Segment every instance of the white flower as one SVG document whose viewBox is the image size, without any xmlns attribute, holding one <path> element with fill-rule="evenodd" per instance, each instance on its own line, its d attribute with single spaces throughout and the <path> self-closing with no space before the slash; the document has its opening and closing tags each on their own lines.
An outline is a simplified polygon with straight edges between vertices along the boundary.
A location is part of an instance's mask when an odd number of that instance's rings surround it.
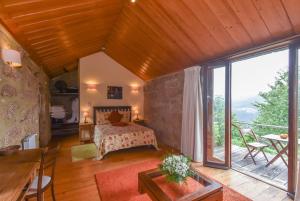
<svg viewBox="0 0 300 201">
<path fill-rule="evenodd" d="M 166 174 L 172 175 L 177 177 L 181 180 L 185 179 L 190 173 L 190 166 L 188 158 L 182 155 L 170 155 L 163 160 L 162 165 L 162 170 L 166 172 L 168 173 Z"/>
</svg>

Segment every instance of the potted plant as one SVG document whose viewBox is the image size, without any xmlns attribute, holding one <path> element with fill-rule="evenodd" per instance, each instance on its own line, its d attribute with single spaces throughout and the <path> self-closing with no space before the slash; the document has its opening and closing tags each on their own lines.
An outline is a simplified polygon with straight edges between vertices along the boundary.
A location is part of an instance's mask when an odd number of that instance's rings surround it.
<svg viewBox="0 0 300 201">
<path fill-rule="evenodd" d="M 171 182 L 178 183 L 176 184 L 181 184 L 186 181 L 186 180 L 188 177 L 193 175 L 193 172 L 191 168 L 191 160 L 187 157 L 183 155 L 168 155 L 163 159 L 162 163 L 159 167 L 162 172 L 166 175 L 166 179 Z"/>
</svg>

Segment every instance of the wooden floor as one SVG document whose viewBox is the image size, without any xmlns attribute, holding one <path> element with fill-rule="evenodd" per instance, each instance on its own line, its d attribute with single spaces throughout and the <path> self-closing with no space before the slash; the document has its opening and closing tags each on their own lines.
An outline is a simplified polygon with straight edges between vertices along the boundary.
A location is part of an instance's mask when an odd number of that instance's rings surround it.
<svg viewBox="0 0 300 201">
<path fill-rule="evenodd" d="M 112 169 L 140 162 L 153 158 L 161 158 L 169 149 L 165 147 L 160 151 L 155 151 L 154 149 L 146 148 L 139 148 L 126 150 L 108 154 L 104 159 L 100 161 L 86 160 L 73 163 L 71 161 L 71 146 L 79 144 L 77 136 L 70 136 L 72 137 L 62 138 L 58 140 L 62 146 L 58 158 L 55 179 L 54 181 L 55 185 L 57 201 L 100 201 L 95 181 L 94 175 L 98 172 Z M 222 183 L 229 186 L 237 191 L 254 200 L 260 200 L 264 201 L 268 200 L 277 201 L 285 201 L 289 200 L 284 191 L 264 183 L 233 170 L 221 170 L 204 167 L 199 164 L 193 164 L 198 170 L 215 178 Z M 47 192 L 45 196 L 46 201 L 51 201 L 50 192 Z"/>
<path fill-rule="evenodd" d="M 232 167 L 238 170 L 250 175 L 255 176 L 268 182 L 272 183 L 281 187 L 285 189 L 287 189 L 288 172 L 288 168 L 287 167 L 284 163 L 281 158 L 277 160 L 272 164 L 270 166 L 266 167 L 267 162 L 264 157 L 262 153 L 260 153 L 255 157 L 256 165 L 253 162 L 250 156 L 245 159 L 244 158 L 244 157 L 248 152 L 246 148 L 240 147 L 233 145 L 232 148 Z M 272 154 L 266 153 L 268 159 L 271 160 L 275 156 Z"/>
<path fill-rule="evenodd" d="M 244 147 L 240 147 L 232 144 L 232 168 L 239 171 L 252 176 L 269 183 L 273 185 L 278 186 L 283 189 L 287 189 L 288 172 L 288 168 L 284 163 L 281 158 L 280 158 L 270 165 L 271 166 L 266 167 L 267 162 L 262 153 L 259 153 L 255 158 L 256 164 L 254 164 L 250 156 L 244 159 L 244 157 L 249 151 Z M 221 159 L 224 158 L 224 148 L 215 148 L 214 153 L 216 157 Z M 269 153 L 265 153 L 269 161 L 275 157 L 275 155 Z"/>
</svg>

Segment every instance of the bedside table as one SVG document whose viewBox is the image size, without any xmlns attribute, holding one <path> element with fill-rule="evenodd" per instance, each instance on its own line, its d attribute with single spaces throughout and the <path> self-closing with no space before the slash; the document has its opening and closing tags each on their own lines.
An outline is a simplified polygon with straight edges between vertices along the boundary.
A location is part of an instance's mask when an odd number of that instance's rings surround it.
<svg viewBox="0 0 300 201">
<path fill-rule="evenodd" d="M 147 127 L 146 126 L 146 124 L 145 120 L 142 119 L 136 120 L 137 119 L 133 120 L 133 123 L 143 126 Z"/>
<path fill-rule="evenodd" d="M 93 139 L 94 125 L 93 123 L 80 123 L 79 126 L 79 137 L 80 143 L 84 143 L 86 141 L 91 141 L 92 143 Z M 88 139 L 87 137 L 88 135 Z"/>
</svg>

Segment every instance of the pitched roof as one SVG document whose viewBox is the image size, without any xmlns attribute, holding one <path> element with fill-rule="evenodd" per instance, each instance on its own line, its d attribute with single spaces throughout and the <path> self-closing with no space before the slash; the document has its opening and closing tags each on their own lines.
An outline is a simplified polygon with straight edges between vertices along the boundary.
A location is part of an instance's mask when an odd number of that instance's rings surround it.
<svg viewBox="0 0 300 201">
<path fill-rule="evenodd" d="M 248 48 L 271 41 L 298 34 L 300 33 L 300 0 L 213 0 L 136 0 L 136 4 L 126 0 L 1 0 L 0 7 L 0 19 L 36 62 L 44 66 L 49 76 L 54 76 L 64 72 L 76 68 L 79 58 L 102 50 L 133 73 L 146 80 L 215 58 L 237 50 Z"/>
</svg>

